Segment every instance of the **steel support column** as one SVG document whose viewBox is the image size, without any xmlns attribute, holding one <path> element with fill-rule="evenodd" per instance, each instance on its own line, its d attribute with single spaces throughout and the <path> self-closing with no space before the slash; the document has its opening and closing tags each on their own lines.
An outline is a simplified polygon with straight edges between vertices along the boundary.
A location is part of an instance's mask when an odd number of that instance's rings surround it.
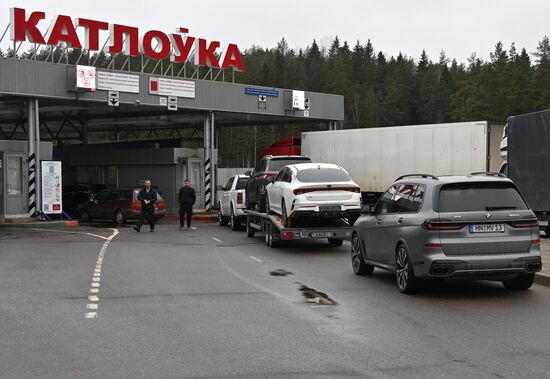
<svg viewBox="0 0 550 379">
<path fill-rule="evenodd" d="M 217 204 L 217 193 L 216 189 L 217 181 L 216 182 L 217 176 L 217 154 L 215 154 L 216 148 L 217 150 L 216 139 L 215 116 L 214 112 L 210 112 L 210 141 L 211 139 L 210 145 L 211 151 L 210 155 L 211 159 L 211 187 L 212 189 L 211 194 L 212 196 L 211 205 Z"/>
<path fill-rule="evenodd" d="M 208 213 L 212 208 L 212 201 L 211 197 L 212 191 L 211 169 L 212 165 L 211 158 L 212 160 L 211 147 L 211 138 L 210 136 L 212 119 L 211 118 L 211 113 L 205 113 L 204 120 L 204 201 L 205 209 Z"/>
<path fill-rule="evenodd" d="M 39 103 L 38 99 L 34 99 L 33 103 L 35 135 L 35 141 L 36 163 L 37 161 L 36 170 L 36 203 L 38 208 L 38 212 L 41 216 L 42 209 L 41 202 L 41 171 L 40 148 L 40 128 L 39 107 Z"/>
<path fill-rule="evenodd" d="M 36 166 L 35 143 L 35 128 L 34 123 L 35 123 L 34 100 L 29 98 L 27 102 L 27 117 L 28 139 L 28 209 L 29 217 L 35 217 L 37 213 L 37 209 L 36 194 L 37 190 L 36 183 Z"/>
</svg>

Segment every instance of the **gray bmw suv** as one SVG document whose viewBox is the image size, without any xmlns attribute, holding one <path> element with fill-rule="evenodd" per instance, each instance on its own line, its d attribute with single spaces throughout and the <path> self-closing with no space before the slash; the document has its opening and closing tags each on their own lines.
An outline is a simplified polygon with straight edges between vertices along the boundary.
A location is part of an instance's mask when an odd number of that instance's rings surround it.
<svg viewBox="0 0 550 379">
<path fill-rule="evenodd" d="M 371 275 L 375 267 L 395 273 L 399 290 L 404 293 L 415 292 L 420 278 L 439 278 L 462 277 L 501 281 L 507 289 L 524 290 L 531 286 L 536 272 L 541 270 L 539 222 L 518 191 L 513 182 L 500 174 L 486 173 L 477 173 L 465 176 L 408 175 L 400 177 L 382 196 L 374 208 L 364 207 L 363 214 L 353 226 L 351 255 L 353 271 L 358 275 Z"/>
</svg>

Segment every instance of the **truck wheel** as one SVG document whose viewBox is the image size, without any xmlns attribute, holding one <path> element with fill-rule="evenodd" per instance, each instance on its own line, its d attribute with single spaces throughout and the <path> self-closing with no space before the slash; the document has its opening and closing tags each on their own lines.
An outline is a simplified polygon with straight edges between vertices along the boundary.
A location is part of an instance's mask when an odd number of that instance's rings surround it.
<svg viewBox="0 0 550 379">
<path fill-rule="evenodd" d="M 328 238 L 328 242 L 330 246 L 335 247 L 339 247 L 343 245 L 343 240 L 341 239 L 332 238 Z"/>
<path fill-rule="evenodd" d="M 251 227 L 250 222 L 250 220 L 248 216 L 247 215 L 246 224 L 246 233 L 247 237 L 252 238 L 254 237 L 255 233 L 255 229 Z"/>
<path fill-rule="evenodd" d="M 240 225 L 240 221 L 235 217 L 234 212 L 233 206 L 231 206 L 231 212 L 230 221 L 231 229 L 232 231 L 236 231 L 239 229 Z"/>
<path fill-rule="evenodd" d="M 517 276 L 513 279 L 503 281 L 504 287 L 510 290 L 526 290 L 531 287 L 533 283 L 535 278 L 535 273 L 527 274 Z"/>
<path fill-rule="evenodd" d="M 221 205 L 220 204 L 218 211 L 218 224 L 221 226 L 226 226 L 228 223 L 227 218 L 223 216 L 221 209 Z"/>
</svg>

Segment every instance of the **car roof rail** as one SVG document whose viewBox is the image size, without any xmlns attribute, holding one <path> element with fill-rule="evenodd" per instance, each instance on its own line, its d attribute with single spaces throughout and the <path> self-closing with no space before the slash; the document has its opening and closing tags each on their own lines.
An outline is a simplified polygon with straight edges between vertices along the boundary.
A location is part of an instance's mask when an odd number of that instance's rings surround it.
<svg viewBox="0 0 550 379">
<path fill-rule="evenodd" d="M 435 180 L 439 180 L 440 179 L 436 176 L 431 174 L 406 174 L 408 175 L 403 175 L 397 178 L 395 181 L 398 181 L 407 178 L 411 177 L 430 178 Z"/>
<path fill-rule="evenodd" d="M 506 178 L 508 177 L 504 174 L 499 172 L 473 172 L 468 175 L 473 176 L 492 176 L 497 177 Z"/>
</svg>

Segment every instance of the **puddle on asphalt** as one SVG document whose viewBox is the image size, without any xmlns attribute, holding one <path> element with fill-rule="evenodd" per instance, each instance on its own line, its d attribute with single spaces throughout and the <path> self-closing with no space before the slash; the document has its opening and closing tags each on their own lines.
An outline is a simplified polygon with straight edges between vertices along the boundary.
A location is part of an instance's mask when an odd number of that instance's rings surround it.
<svg viewBox="0 0 550 379">
<path fill-rule="evenodd" d="M 269 274 L 273 276 L 284 276 L 293 275 L 293 273 L 289 271 L 282 269 L 278 269 L 270 272 Z"/>
<path fill-rule="evenodd" d="M 325 293 L 309 287 L 299 282 L 295 283 L 301 285 L 299 289 L 303 295 L 306 299 L 306 303 L 314 304 L 327 305 L 335 305 L 337 304 L 335 300 L 331 298 Z"/>
</svg>

